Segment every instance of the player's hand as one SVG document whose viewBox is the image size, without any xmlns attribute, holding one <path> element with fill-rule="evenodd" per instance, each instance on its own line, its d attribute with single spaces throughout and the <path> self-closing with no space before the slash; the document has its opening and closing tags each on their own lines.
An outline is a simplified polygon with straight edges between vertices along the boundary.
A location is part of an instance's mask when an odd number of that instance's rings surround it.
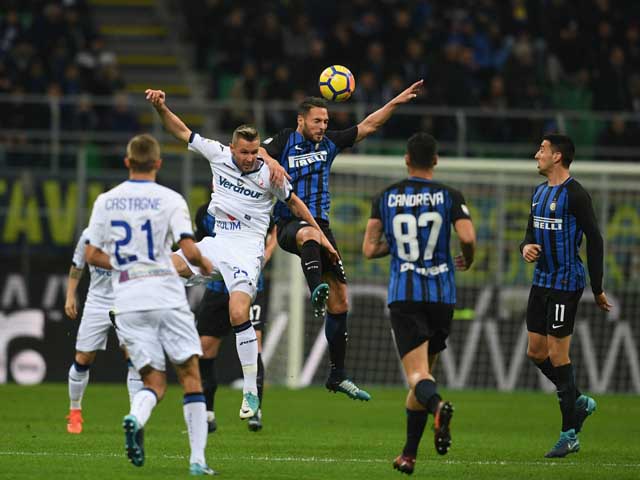
<svg viewBox="0 0 640 480">
<path fill-rule="evenodd" d="M 291 177 L 286 171 L 280 164 L 279 162 L 269 155 L 264 152 L 260 155 L 268 166 L 270 171 L 270 183 L 281 187 L 284 186 L 285 178 L 291 181 Z"/>
<path fill-rule="evenodd" d="M 536 261 L 540 257 L 541 251 L 541 245 L 537 244 L 528 244 L 523 247 L 522 255 L 525 261 L 529 263 Z"/>
<path fill-rule="evenodd" d="M 147 89 L 145 91 L 146 99 L 156 108 L 162 107 L 165 103 L 166 95 L 164 91 L 160 90 Z"/>
<path fill-rule="evenodd" d="M 213 268 L 213 266 L 208 257 L 202 256 L 201 259 L 199 267 L 202 275 L 206 276 L 210 276 L 212 272 Z"/>
<path fill-rule="evenodd" d="M 466 259 L 462 253 L 460 253 L 454 257 L 454 263 L 456 270 L 462 271 L 466 271 L 470 268 L 470 264 L 467 263 Z"/>
<path fill-rule="evenodd" d="M 596 304 L 601 310 L 608 312 L 610 312 L 613 306 L 613 305 L 609 303 L 605 293 L 603 292 L 595 296 L 594 294 L 594 296 Z"/>
<path fill-rule="evenodd" d="M 407 103 L 413 100 L 421 93 L 424 81 L 425 80 L 421 79 L 413 84 L 405 90 L 395 97 L 394 101 L 397 103 L 403 103 L 401 104 Z"/>
<path fill-rule="evenodd" d="M 64 309 L 65 313 L 71 320 L 75 320 L 77 317 L 77 309 L 76 302 L 75 298 L 67 298 L 65 302 Z"/>
</svg>

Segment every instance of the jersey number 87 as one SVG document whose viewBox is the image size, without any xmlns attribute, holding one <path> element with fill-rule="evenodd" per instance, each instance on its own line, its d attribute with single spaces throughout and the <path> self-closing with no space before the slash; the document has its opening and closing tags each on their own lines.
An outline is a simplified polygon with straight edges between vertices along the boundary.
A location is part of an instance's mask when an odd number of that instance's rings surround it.
<svg viewBox="0 0 640 480">
<path fill-rule="evenodd" d="M 417 218 L 411 214 L 403 213 L 395 215 L 393 219 L 393 233 L 396 240 L 398 257 L 403 260 L 410 262 L 416 262 L 419 258 L 418 227 L 426 227 L 431 223 L 430 231 L 429 235 L 422 259 L 425 260 L 431 260 L 436 246 L 443 221 L 441 214 L 437 212 L 424 212 Z"/>
</svg>

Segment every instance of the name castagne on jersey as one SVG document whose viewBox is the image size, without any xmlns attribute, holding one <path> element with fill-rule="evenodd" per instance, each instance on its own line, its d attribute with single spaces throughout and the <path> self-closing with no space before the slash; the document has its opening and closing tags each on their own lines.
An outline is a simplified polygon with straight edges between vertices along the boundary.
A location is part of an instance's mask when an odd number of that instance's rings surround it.
<svg viewBox="0 0 640 480">
<path fill-rule="evenodd" d="M 388 207 L 411 207 L 435 205 L 444 203 L 444 193 L 441 191 L 433 193 L 427 192 L 422 193 L 410 194 L 403 193 L 399 194 L 390 194 L 387 201 Z"/>
</svg>

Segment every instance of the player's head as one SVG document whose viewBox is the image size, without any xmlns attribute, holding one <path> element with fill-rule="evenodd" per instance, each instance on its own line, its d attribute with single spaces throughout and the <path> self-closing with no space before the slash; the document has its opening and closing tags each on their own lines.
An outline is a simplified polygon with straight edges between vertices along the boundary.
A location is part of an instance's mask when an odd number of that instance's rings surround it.
<svg viewBox="0 0 640 480">
<path fill-rule="evenodd" d="M 244 172 L 248 172 L 254 169 L 257 158 L 260 145 L 260 136 L 256 128 L 251 125 L 244 124 L 239 126 L 234 130 L 230 147 L 233 158 L 240 169 Z"/>
<path fill-rule="evenodd" d="M 127 145 L 125 164 L 130 171 L 134 173 L 150 173 L 159 169 L 161 165 L 160 150 L 160 146 L 157 140 L 151 134 L 140 134 L 132 138 Z"/>
<path fill-rule="evenodd" d="M 573 142 L 570 137 L 560 134 L 548 134 L 543 136 L 539 149 L 535 155 L 539 172 L 542 175 L 548 175 L 551 171 L 557 167 L 568 169 L 574 158 L 575 154 L 575 147 Z"/>
<path fill-rule="evenodd" d="M 425 132 L 417 132 L 410 137 L 407 143 L 407 148 L 405 156 L 405 161 L 408 167 L 412 169 L 423 170 L 431 170 L 437 163 L 437 142 L 433 136 Z"/>
<path fill-rule="evenodd" d="M 304 138 L 308 139 L 316 143 L 321 142 L 323 138 L 328 126 L 329 119 L 327 102 L 323 99 L 318 97 L 307 97 L 299 104 L 297 122 L 297 130 L 302 134 Z"/>
</svg>

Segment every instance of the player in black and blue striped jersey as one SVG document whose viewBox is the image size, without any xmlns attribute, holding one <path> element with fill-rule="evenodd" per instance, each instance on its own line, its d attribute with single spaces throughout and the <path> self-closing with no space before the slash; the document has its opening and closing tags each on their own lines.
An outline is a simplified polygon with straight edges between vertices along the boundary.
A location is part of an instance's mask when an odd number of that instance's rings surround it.
<svg viewBox="0 0 640 480">
<path fill-rule="evenodd" d="M 586 284 L 586 275 L 579 252 L 584 234 L 587 239 L 587 258 L 591 287 L 597 306 L 604 311 L 612 309 L 602 287 L 603 271 L 603 243 L 589 194 L 570 174 L 569 169 L 575 155 L 575 146 L 567 135 L 551 134 L 544 136 L 535 157 L 539 174 L 548 179 L 534 189 L 525 239 L 519 247 L 526 262 L 537 262 L 527 307 L 528 356 L 546 377 L 556 385 L 562 418 L 562 429 L 558 442 L 545 456 L 549 458 L 563 457 L 579 450 L 580 445 L 577 436 L 585 420 L 597 408 L 594 399 L 582 394 L 575 385 L 574 369 L 569 356 L 570 346 L 578 304 Z"/>
<path fill-rule="evenodd" d="M 447 453 L 451 442 L 449 426 L 454 410 L 450 402 L 443 402 L 437 391 L 432 371 L 439 352 L 446 348 L 446 340 L 449 334 L 456 298 L 455 269 L 467 270 L 473 261 L 475 249 L 475 230 L 462 194 L 456 190 L 433 180 L 433 172 L 438 160 L 436 140 L 430 135 L 422 132 L 413 135 L 408 141 L 405 157 L 409 177 L 388 187 L 373 200 L 371 217 L 368 222 L 363 243 L 363 253 L 368 259 L 391 255 L 391 267 L 388 291 L 388 300 L 394 337 L 410 389 L 406 399 L 407 435 L 403 452 L 393 462 L 394 468 L 410 475 L 414 470 L 417 450 L 430 412 L 434 417 L 434 440 L 436 451 L 443 455 Z M 450 250 L 451 225 L 456 229 L 462 253 L 452 259 Z"/>
<path fill-rule="evenodd" d="M 215 280 L 206 284 L 205 292 L 195 312 L 196 324 L 201 343 L 203 354 L 199 361 L 200 372 L 206 404 L 208 429 L 209 433 L 213 433 L 218 428 L 214 412 L 215 396 L 218 384 L 215 365 L 222 339 L 232 332 L 229 314 L 229 293 L 223 280 Z M 262 343 L 267 321 L 269 295 L 265 279 L 265 273 L 264 268 L 259 275 L 256 297 L 249 310 L 249 318 L 256 332 L 258 348 L 257 366 L 258 370 L 256 380 L 260 407 L 255 415 L 248 419 L 248 427 L 250 431 L 258 431 L 262 429 L 262 412 L 265 372 L 262 356 Z M 205 237 L 214 235 L 215 218 L 207 212 L 209 203 L 205 203 L 197 210 L 195 218 L 196 229 L 195 234 L 198 241 Z M 266 240 L 264 258 L 264 265 L 268 263 L 276 246 L 275 225 L 271 222 Z"/>
<path fill-rule="evenodd" d="M 350 128 L 338 131 L 328 130 L 329 118 L 327 102 L 321 98 L 311 97 L 304 100 L 299 107 L 296 129 L 285 129 L 264 141 L 259 153 L 269 161 L 278 161 L 290 177 L 294 192 L 303 200 L 331 244 L 338 249 L 329 225 L 330 200 L 329 175 L 331 167 L 338 153 L 374 133 L 390 118 L 397 106 L 413 101 L 421 89 L 424 81 L 420 80 L 402 92 L 381 108 L 367 116 L 364 120 Z M 330 391 L 344 393 L 351 398 L 367 401 L 372 397 L 348 378 L 345 371 L 345 361 L 347 338 L 347 320 L 348 308 L 346 278 L 342 262 L 332 263 L 322 248 L 319 232 L 313 231 L 308 223 L 294 216 L 285 204 L 278 202 L 273 212 L 278 228 L 278 243 L 282 249 L 301 257 L 301 265 L 309 287 L 315 316 L 324 317 L 326 312 L 325 333 L 329 345 L 330 371 L 326 386 Z"/>
</svg>

